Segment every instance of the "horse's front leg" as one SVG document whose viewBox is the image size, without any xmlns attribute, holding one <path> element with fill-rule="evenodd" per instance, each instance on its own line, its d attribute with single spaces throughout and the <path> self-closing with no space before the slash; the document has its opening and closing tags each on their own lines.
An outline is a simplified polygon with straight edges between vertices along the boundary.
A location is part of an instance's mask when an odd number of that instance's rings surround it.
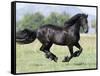
<svg viewBox="0 0 100 76">
<path fill-rule="evenodd" d="M 75 45 L 79 50 L 75 52 L 74 52 L 73 56 L 76 57 L 77 57 L 81 54 L 83 49 L 82 48 L 79 43 L 76 43 Z"/>
<path fill-rule="evenodd" d="M 70 54 L 70 56 L 66 56 L 62 62 L 68 62 L 72 59 L 73 55 L 73 46 L 68 46 Z"/>
</svg>

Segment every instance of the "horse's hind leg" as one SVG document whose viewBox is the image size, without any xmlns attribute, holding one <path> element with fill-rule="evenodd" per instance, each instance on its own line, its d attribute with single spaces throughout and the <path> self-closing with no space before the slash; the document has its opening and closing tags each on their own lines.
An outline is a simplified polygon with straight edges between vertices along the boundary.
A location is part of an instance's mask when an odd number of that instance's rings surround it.
<svg viewBox="0 0 100 76">
<path fill-rule="evenodd" d="M 70 54 L 69 58 L 67 55 L 62 62 L 68 62 L 72 59 L 73 55 L 73 46 L 68 46 Z"/>
<path fill-rule="evenodd" d="M 53 60 L 56 62 L 57 62 L 58 58 L 59 57 L 57 57 L 52 53 L 50 52 L 50 48 L 52 45 L 52 43 L 46 43 L 48 44 L 43 44 L 40 49 L 42 51 L 45 53 L 46 58 Z"/>
<path fill-rule="evenodd" d="M 81 53 L 83 49 L 82 48 L 79 43 L 76 43 L 75 45 L 79 50 L 75 52 L 73 56 L 76 57 L 78 57 Z"/>
</svg>

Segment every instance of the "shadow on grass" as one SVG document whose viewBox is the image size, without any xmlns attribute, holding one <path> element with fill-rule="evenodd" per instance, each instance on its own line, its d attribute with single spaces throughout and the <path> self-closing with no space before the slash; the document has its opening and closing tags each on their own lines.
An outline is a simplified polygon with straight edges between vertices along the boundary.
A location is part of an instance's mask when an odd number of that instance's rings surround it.
<svg viewBox="0 0 100 76">
<path fill-rule="evenodd" d="M 75 63 L 72 65 L 86 65 L 86 63 Z"/>
</svg>

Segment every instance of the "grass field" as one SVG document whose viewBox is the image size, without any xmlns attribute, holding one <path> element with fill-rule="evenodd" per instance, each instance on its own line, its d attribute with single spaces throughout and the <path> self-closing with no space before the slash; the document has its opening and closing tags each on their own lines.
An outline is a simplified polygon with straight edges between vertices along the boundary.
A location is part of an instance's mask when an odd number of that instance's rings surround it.
<svg viewBox="0 0 100 76">
<path fill-rule="evenodd" d="M 89 69 L 96 68 L 96 36 L 94 35 L 81 35 L 81 38 L 80 43 L 83 48 L 83 51 L 79 57 L 73 58 L 70 62 L 66 62 L 64 63 L 61 61 L 65 58 L 63 57 L 69 54 L 69 51 L 67 47 L 66 46 L 62 46 L 54 45 L 51 47 L 51 52 L 53 52 L 58 58 L 58 62 L 56 63 L 53 61 L 51 61 L 45 58 L 44 53 L 39 50 L 41 46 L 41 43 L 37 40 L 36 39 L 33 43 L 24 45 L 20 45 L 16 43 L 16 69 L 17 73 L 22 73 L 33 72 L 52 71 L 67 70 L 85 69 Z M 74 50 L 77 50 L 75 47 Z"/>
</svg>

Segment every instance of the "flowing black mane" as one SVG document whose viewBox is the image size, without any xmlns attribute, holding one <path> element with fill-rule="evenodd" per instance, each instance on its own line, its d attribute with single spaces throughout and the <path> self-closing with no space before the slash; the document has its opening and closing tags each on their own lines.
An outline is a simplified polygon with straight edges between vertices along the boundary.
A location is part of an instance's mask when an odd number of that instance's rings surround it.
<svg viewBox="0 0 100 76">
<path fill-rule="evenodd" d="M 74 24 L 79 18 L 79 17 L 84 16 L 86 16 L 86 14 L 82 13 L 78 13 L 80 14 L 77 14 L 64 23 L 65 24 L 63 25 L 68 27 Z"/>
</svg>

